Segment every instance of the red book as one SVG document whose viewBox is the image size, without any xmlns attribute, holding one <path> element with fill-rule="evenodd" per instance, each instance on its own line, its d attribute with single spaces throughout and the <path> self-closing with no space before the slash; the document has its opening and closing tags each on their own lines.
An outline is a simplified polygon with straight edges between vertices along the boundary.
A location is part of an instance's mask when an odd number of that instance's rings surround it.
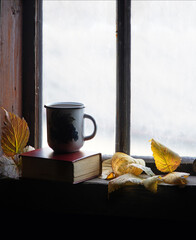
<svg viewBox="0 0 196 240">
<path fill-rule="evenodd" d="M 72 153 L 58 154 L 54 153 L 52 149 L 48 148 L 41 148 L 32 151 L 21 154 L 22 162 L 22 177 L 25 178 L 41 179 L 50 180 L 63 181 L 71 183 L 78 183 L 90 179 L 94 178 L 100 175 L 101 171 L 101 153 L 96 153 L 80 151 Z"/>
</svg>

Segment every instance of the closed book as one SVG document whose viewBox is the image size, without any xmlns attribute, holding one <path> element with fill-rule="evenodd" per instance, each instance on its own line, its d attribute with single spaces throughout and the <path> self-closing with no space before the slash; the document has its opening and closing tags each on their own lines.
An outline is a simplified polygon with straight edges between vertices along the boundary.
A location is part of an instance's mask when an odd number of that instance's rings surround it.
<svg viewBox="0 0 196 240">
<path fill-rule="evenodd" d="M 50 180 L 63 181 L 71 183 L 78 183 L 90 179 L 94 178 L 100 175 L 101 169 L 101 153 L 96 153 L 81 151 L 76 152 L 72 153 L 58 154 L 54 153 L 52 149 L 45 147 L 47 148 L 42 148 L 27 152 L 20 155 L 22 159 L 22 177 L 24 178 L 41 179 Z"/>
</svg>

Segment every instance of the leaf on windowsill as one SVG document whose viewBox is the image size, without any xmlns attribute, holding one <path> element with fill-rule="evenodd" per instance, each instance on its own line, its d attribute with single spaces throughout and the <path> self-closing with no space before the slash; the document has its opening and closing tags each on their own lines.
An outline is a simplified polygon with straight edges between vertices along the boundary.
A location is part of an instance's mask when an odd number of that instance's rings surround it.
<svg viewBox="0 0 196 240">
<path fill-rule="evenodd" d="M 15 179 L 19 179 L 20 175 L 21 177 L 22 169 L 22 162 L 20 157 L 18 154 L 14 156 L 14 159 L 5 155 L 2 155 L 0 158 L 0 174 L 1 176 Z M 35 150 L 35 148 L 31 146 L 26 146 L 23 152 L 27 152 L 30 151 Z"/>
<path fill-rule="evenodd" d="M 162 181 L 159 175 L 155 175 L 157 176 L 154 176 L 147 178 L 142 181 L 142 183 L 145 187 L 145 188 L 154 193 L 158 192 L 157 191 L 158 185 L 158 183 L 162 182 Z"/>
<path fill-rule="evenodd" d="M 115 176 L 119 176 L 124 174 L 129 173 L 133 174 L 137 176 L 141 174 L 143 172 L 143 168 L 142 170 L 140 166 L 139 168 L 131 164 L 138 164 L 145 167 L 145 161 L 142 159 L 136 159 L 124 153 L 118 152 L 114 154 L 112 158 L 112 168 L 114 172 Z"/>
<path fill-rule="evenodd" d="M 158 188 L 158 184 L 163 183 L 179 185 L 184 185 L 187 183 L 187 179 L 190 174 L 189 173 L 177 172 L 173 172 L 163 176 L 157 175 L 149 177 L 150 176 L 144 175 L 136 176 L 136 175 L 128 173 L 120 176 L 111 180 L 108 185 L 108 194 L 112 193 L 120 188 L 127 186 L 139 185 L 143 185 L 145 188 L 153 193 L 157 193 Z"/>
<path fill-rule="evenodd" d="M 2 108 L 4 110 L 5 114 L 5 118 L 3 128 L 2 126 L 1 146 L 4 154 L 0 157 L 0 175 L 11 178 L 15 178 L 16 179 L 20 177 L 21 175 L 22 167 L 22 163 L 19 154 L 24 152 L 33 150 L 34 148 L 30 146 L 26 146 L 29 138 L 30 133 L 29 130 L 27 123 L 24 119 L 25 118 L 21 118 L 14 114 L 5 110 L 6 109 Z"/>
<path fill-rule="evenodd" d="M 108 179 L 106 180 L 114 178 L 115 176 L 112 169 L 112 165 L 111 163 L 112 159 L 106 159 L 108 160 L 104 160 L 102 163 L 102 172 L 100 178 L 103 179 Z"/>
<path fill-rule="evenodd" d="M 113 192 L 125 186 L 142 185 L 148 190 L 152 192 L 152 193 L 156 193 L 158 189 L 158 185 L 162 183 L 183 185 L 187 183 L 187 177 L 191 174 L 179 172 L 171 172 L 164 176 L 155 175 L 150 168 L 145 166 L 144 160 L 140 159 L 135 159 L 126 154 L 117 152 L 113 156 L 112 158 L 107 160 L 103 161 L 102 166 L 102 173 L 101 178 L 110 180 L 108 186 L 108 195 Z M 160 155 L 162 160 L 159 159 L 159 161 L 163 161 L 160 165 L 164 165 L 166 160 L 168 161 L 167 164 L 170 164 L 170 170 L 177 167 L 176 161 L 177 162 L 174 158 L 176 157 L 179 162 L 179 158 L 180 159 L 178 155 L 169 149 L 158 143 L 158 145 L 154 151 L 156 155 Z M 169 161 L 167 157 L 163 154 L 169 155 Z M 157 143 L 153 142 L 153 148 Z M 140 174 L 144 171 L 147 174 Z M 156 152 L 158 148 L 158 153 Z M 156 161 L 158 157 L 156 156 Z"/>
<path fill-rule="evenodd" d="M 165 173 L 167 172 L 171 172 L 175 171 L 180 164 L 181 163 L 181 159 L 179 155 L 163 145 L 153 139 L 151 139 L 151 147 L 156 166 L 158 170 Z"/>
<path fill-rule="evenodd" d="M 25 121 L 23 117 L 22 119 L 16 115 L 10 112 L 8 112 L 3 108 L 4 112 L 5 110 L 5 115 L 4 126 L 2 127 L 1 146 L 4 153 L 7 157 L 11 157 L 13 159 L 16 154 L 19 154 L 23 152 L 23 150 L 27 144 L 29 137 L 30 134 L 28 126 L 26 121 Z"/>
<path fill-rule="evenodd" d="M 149 176 L 153 176 L 156 175 L 152 172 L 151 168 L 144 166 L 140 164 L 133 163 L 127 166 L 131 169 L 129 170 L 134 173 L 135 171 L 139 171 L 137 170 L 139 169 L 143 171 Z"/>
<path fill-rule="evenodd" d="M 179 172 L 171 172 L 173 173 L 168 173 L 168 174 L 160 178 L 162 179 L 164 183 L 170 184 L 183 185 L 187 184 L 187 179 L 190 174 L 189 173 Z"/>
<path fill-rule="evenodd" d="M 148 190 L 154 193 L 158 192 L 157 191 L 157 186 L 159 182 L 163 182 L 162 181 L 159 176 L 154 176 L 145 178 L 144 176 L 137 176 L 133 174 L 129 173 L 122 175 L 110 181 L 108 185 L 108 194 L 117 190 L 125 186 L 142 185 Z"/>
<path fill-rule="evenodd" d="M 107 177 L 106 179 L 109 180 L 113 179 L 114 177 L 115 179 L 115 175 L 112 171 Z"/>
<path fill-rule="evenodd" d="M 20 170 L 15 163 L 11 157 L 8 157 L 4 155 L 3 154 L 0 158 L 0 175 L 4 177 L 12 178 L 17 179 L 20 177 Z"/>
<path fill-rule="evenodd" d="M 114 191 L 115 191 L 120 188 L 126 186 L 134 185 L 138 185 L 142 184 L 142 179 L 133 174 L 129 173 L 122 175 L 112 180 L 111 179 L 108 185 L 108 194 L 109 194 Z"/>
<path fill-rule="evenodd" d="M 145 163 L 143 159 L 135 159 L 126 154 L 117 152 L 118 153 L 115 153 L 111 159 L 106 160 L 102 162 L 102 173 L 100 177 L 100 178 L 105 179 L 112 179 L 116 177 L 124 174 L 129 173 L 133 174 L 137 176 L 141 174 L 144 171 L 147 175 L 151 176 L 155 175 L 154 174 L 150 168 L 145 166 Z"/>
</svg>

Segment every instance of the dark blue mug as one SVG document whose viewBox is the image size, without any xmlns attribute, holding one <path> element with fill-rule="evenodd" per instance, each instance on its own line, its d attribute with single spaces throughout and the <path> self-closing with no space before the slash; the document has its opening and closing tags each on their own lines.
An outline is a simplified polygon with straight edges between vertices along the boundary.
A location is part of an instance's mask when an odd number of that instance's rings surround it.
<svg viewBox="0 0 196 240">
<path fill-rule="evenodd" d="M 84 104 L 75 102 L 59 102 L 43 106 L 46 108 L 47 120 L 47 138 L 48 144 L 54 151 L 58 153 L 73 152 L 79 151 L 79 149 L 84 145 L 84 141 L 92 139 L 96 135 L 97 127 L 96 123 L 93 117 L 89 115 L 84 113 Z M 90 119 L 93 122 L 94 130 L 92 134 L 88 136 L 84 136 L 84 119 L 86 118 Z"/>
</svg>

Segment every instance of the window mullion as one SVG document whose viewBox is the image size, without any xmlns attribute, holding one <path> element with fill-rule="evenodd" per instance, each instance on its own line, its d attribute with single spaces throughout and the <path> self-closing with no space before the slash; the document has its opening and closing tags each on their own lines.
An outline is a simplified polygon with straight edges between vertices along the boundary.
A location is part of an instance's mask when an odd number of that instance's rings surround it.
<svg viewBox="0 0 196 240">
<path fill-rule="evenodd" d="M 117 0 L 117 74 L 116 101 L 116 151 L 126 152 L 124 153 L 130 154 L 130 116 L 131 94 L 130 82 L 131 78 L 130 76 L 131 74 L 130 70 L 131 58 L 130 53 L 131 39 L 131 35 L 130 33 L 131 29 L 130 18 L 131 12 L 130 14 L 131 8 L 131 0 Z"/>
</svg>

